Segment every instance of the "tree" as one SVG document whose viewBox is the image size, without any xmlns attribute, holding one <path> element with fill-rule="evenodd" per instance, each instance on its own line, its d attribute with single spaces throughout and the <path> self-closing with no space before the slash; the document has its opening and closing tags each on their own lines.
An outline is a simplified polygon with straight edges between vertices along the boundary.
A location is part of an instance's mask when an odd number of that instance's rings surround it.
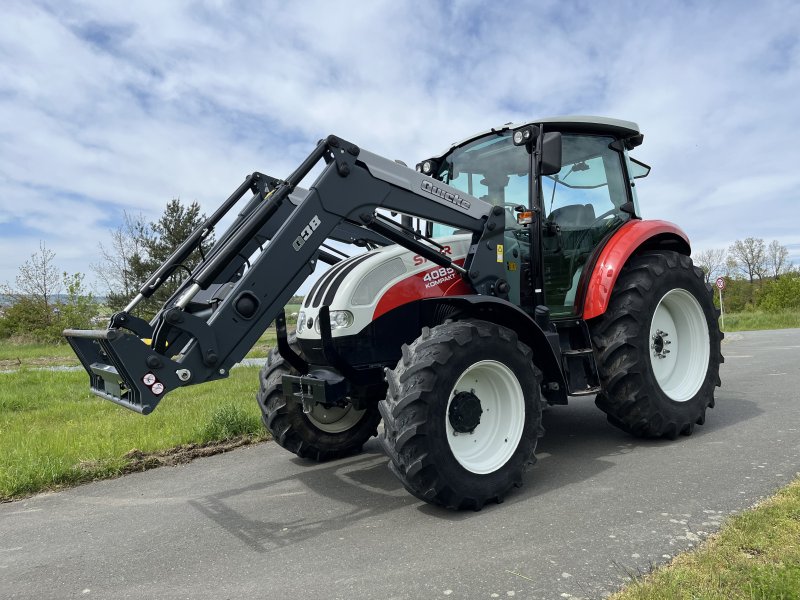
<svg viewBox="0 0 800 600">
<path fill-rule="evenodd" d="M 205 215 L 200 213 L 200 206 L 195 200 L 188 207 L 183 205 L 178 197 L 168 202 L 163 214 L 157 221 L 151 222 L 145 231 L 142 240 L 145 256 L 141 264 L 148 276 L 157 269 L 190 235 L 198 227 L 205 221 Z M 184 261 L 181 268 L 177 268 L 153 296 L 144 311 L 146 316 L 151 317 L 157 310 L 178 288 L 187 278 L 192 269 L 201 261 L 202 257 L 201 252 L 195 251 Z M 213 245 L 213 237 L 206 238 L 206 245 Z"/>
<path fill-rule="evenodd" d="M 45 241 L 40 241 L 39 251 L 32 254 L 30 259 L 26 261 L 20 266 L 16 281 L 17 291 L 33 300 L 42 307 L 44 323 L 51 323 L 53 319 L 52 314 L 52 306 L 54 298 L 61 292 L 61 280 L 58 270 L 54 264 L 55 252 L 47 248 Z"/>
<path fill-rule="evenodd" d="M 742 241 L 737 239 L 729 249 L 729 265 L 737 271 L 748 278 L 751 284 L 756 278 L 760 279 L 764 277 L 767 271 L 767 261 L 766 248 L 763 239 L 749 237 Z"/>
<path fill-rule="evenodd" d="M 97 313 L 98 306 L 91 293 L 86 291 L 83 285 L 84 274 L 76 273 L 71 275 L 65 272 L 60 275 L 55 265 L 55 252 L 46 248 L 45 242 L 40 242 L 40 250 L 19 267 L 19 274 L 16 278 L 16 289 L 12 289 L 8 286 L 3 286 L 3 293 L 10 297 L 12 304 L 5 310 L 0 327 L 0 333 L 5 336 L 13 335 L 32 338 L 39 341 L 52 342 L 63 341 L 62 332 L 64 328 L 87 328 Z M 62 296 L 61 289 L 67 289 L 67 296 Z"/>
<path fill-rule="evenodd" d="M 54 322 L 53 304 L 61 290 L 61 279 L 54 263 L 55 252 L 47 248 L 45 241 L 39 241 L 39 252 L 34 252 L 29 259 L 20 266 L 15 281 L 17 287 L 13 288 L 6 284 L 0 291 L 11 299 L 12 305 L 6 312 L 6 318 L 12 325 L 8 326 L 23 333 L 46 328 Z M 18 321 L 25 325 L 13 325 Z"/>
<path fill-rule="evenodd" d="M 719 249 L 708 249 L 700 252 L 692 257 L 694 264 L 703 270 L 706 283 L 709 283 L 726 272 L 726 250 L 723 248 Z"/>
<path fill-rule="evenodd" d="M 139 288 L 149 275 L 144 266 L 142 258 L 145 251 L 142 242 L 147 226 L 142 215 L 134 217 L 125 211 L 122 225 L 111 231 L 110 247 L 99 244 L 101 262 L 92 265 L 93 270 L 106 289 L 106 301 L 109 307 L 116 312 L 122 309 L 138 291 Z"/>
<path fill-rule="evenodd" d="M 106 286 L 109 306 L 120 311 L 135 295 L 148 278 L 205 219 L 196 201 L 186 206 L 177 198 L 169 201 L 161 217 L 155 222 L 145 223 L 141 216 L 134 218 L 127 214 L 122 225 L 112 232 L 112 241 L 110 247 L 101 246 L 102 262 L 92 267 Z M 160 287 L 150 300 L 140 303 L 135 311 L 137 315 L 147 319 L 151 318 L 165 301 L 172 295 L 202 258 L 196 250 Z M 209 236 L 205 242 L 206 246 L 213 244 L 213 237 Z"/>
<path fill-rule="evenodd" d="M 92 323 L 92 319 L 98 314 L 99 306 L 92 293 L 84 288 L 84 274 L 80 273 L 70 274 L 64 271 L 63 276 L 64 287 L 66 291 L 66 296 L 60 299 L 57 306 L 58 312 L 57 327 L 53 334 L 60 339 L 62 330 L 67 328 L 78 329 L 88 329 Z"/>
<path fill-rule="evenodd" d="M 787 262 L 788 256 L 788 249 L 780 244 L 777 240 L 773 240 L 766 250 L 766 265 L 769 275 L 777 279 L 783 274 L 791 270 L 792 265 L 791 262 Z"/>
</svg>

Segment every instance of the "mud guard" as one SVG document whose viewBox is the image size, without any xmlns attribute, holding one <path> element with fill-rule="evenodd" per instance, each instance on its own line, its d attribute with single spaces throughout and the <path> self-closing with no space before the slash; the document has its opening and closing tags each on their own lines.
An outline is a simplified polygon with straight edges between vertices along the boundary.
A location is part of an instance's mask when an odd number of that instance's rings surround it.
<svg viewBox="0 0 800 600">
<path fill-rule="evenodd" d="M 439 304 L 452 307 L 462 315 L 496 323 L 516 331 L 520 339 L 533 350 L 535 363 L 543 374 L 542 393 L 549 404 L 567 404 L 567 387 L 558 352 L 559 345 L 558 334 L 554 331 L 546 332 L 535 322 L 533 318 L 515 304 L 497 297 L 480 295 L 467 295 L 425 299 L 421 301 L 423 305 Z"/>
<path fill-rule="evenodd" d="M 621 270 L 631 256 L 641 250 L 668 249 L 690 256 L 691 250 L 688 237 L 682 229 L 670 222 L 659 220 L 631 220 L 620 228 L 604 246 L 595 260 L 591 274 L 585 284 L 580 287 L 584 290 L 584 299 L 575 303 L 583 308 L 583 318 L 587 320 L 601 315 L 606 311 L 611 294 Z"/>
</svg>

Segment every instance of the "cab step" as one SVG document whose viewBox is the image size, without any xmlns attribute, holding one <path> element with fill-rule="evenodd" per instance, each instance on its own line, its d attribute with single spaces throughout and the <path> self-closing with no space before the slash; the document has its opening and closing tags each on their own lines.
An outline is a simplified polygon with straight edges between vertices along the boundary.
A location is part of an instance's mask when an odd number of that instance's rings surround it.
<svg viewBox="0 0 800 600">
<path fill-rule="evenodd" d="M 568 394 L 572 396 L 583 396 L 597 394 L 601 389 L 594 357 L 593 348 L 562 349 L 562 364 L 568 389 Z"/>
</svg>

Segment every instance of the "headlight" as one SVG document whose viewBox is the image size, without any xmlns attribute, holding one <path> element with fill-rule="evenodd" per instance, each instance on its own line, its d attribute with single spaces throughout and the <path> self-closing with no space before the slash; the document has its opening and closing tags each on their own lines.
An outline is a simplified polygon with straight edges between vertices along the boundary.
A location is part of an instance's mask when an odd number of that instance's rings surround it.
<svg viewBox="0 0 800 600">
<path fill-rule="evenodd" d="M 353 314 L 349 311 L 345 310 L 343 311 L 334 311 L 330 313 L 331 319 L 331 328 L 336 329 L 349 327 L 353 324 L 354 320 Z"/>
<path fill-rule="evenodd" d="M 533 126 L 529 125 L 514 132 L 512 138 L 514 145 L 520 146 L 528 143 L 532 139 L 534 132 Z"/>
<path fill-rule="evenodd" d="M 331 331 L 349 327 L 353 324 L 354 320 L 353 314 L 347 310 L 340 310 L 336 311 L 331 311 L 330 315 Z M 320 319 L 318 318 L 315 324 L 315 331 L 320 334 Z"/>
<path fill-rule="evenodd" d="M 304 311 L 301 311 L 298 315 L 297 320 L 296 331 L 299 335 L 304 330 L 305 326 L 305 315 Z"/>
</svg>

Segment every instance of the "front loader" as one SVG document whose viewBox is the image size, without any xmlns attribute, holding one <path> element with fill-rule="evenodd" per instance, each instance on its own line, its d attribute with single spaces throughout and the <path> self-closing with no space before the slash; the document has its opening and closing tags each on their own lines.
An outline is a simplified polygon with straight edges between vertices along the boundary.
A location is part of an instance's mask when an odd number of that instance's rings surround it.
<svg viewBox="0 0 800 600">
<path fill-rule="evenodd" d="M 592 395 L 611 423 L 636 436 L 675 438 L 703 422 L 719 379 L 721 337 L 709 287 L 691 261 L 688 239 L 675 224 L 641 220 L 634 182 L 650 170 L 627 154 L 643 140 L 635 123 L 597 117 L 562 117 L 500 127 L 470 138 L 410 169 L 330 135 L 284 180 L 253 172 L 144 284 L 136 297 L 101 330 L 63 332 L 89 374 L 92 393 L 146 415 L 173 389 L 226 377 L 273 321 L 279 338 L 261 373 L 257 398 L 267 427 L 280 446 L 311 460 L 329 460 L 356 453 L 378 430 L 392 470 L 412 495 L 451 508 L 479 509 L 488 501 L 500 501 L 521 481 L 542 432 L 542 405 L 567 403 L 569 397 Z M 241 203 L 238 215 L 150 323 L 131 314 L 208 236 L 223 217 Z M 331 265 L 305 296 L 294 333 L 287 332 L 284 306 L 320 262 Z M 324 169 L 306 190 L 300 185 L 321 161 Z M 341 251 L 342 243 L 366 250 L 349 256 Z"/>
</svg>

